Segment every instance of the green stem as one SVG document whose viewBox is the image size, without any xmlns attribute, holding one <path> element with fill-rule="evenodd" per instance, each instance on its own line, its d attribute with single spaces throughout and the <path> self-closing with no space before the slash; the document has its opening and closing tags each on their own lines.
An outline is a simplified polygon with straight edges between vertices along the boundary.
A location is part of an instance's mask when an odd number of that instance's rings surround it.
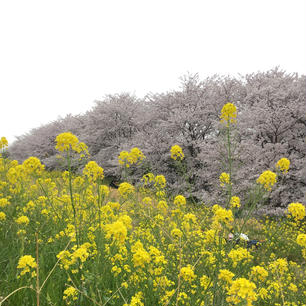
<svg viewBox="0 0 306 306">
<path fill-rule="evenodd" d="M 228 124 L 227 129 L 227 153 L 228 167 L 228 171 L 230 179 L 228 186 L 228 197 L 227 206 L 226 205 L 227 209 L 229 206 L 232 194 L 232 156 L 231 147 L 230 130 L 230 124 Z"/>
<path fill-rule="evenodd" d="M 99 231 L 102 232 L 101 223 L 101 201 L 100 186 L 99 182 L 97 183 L 98 199 L 98 210 L 99 226 Z"/>
<path fill-rule="evenodd" d="M 38 234 L 36 231 L 35 235 L 36 239 L 36 302 L 37 306 L 41 305 L 40 304 L 40 293 L 39 276 L 39 247 Z"/>
<path fill-rule="evenodd" d="M 191 198 L 194 204 L 196 204 L 193 198 L 194 197 L 191 197 L 191 188 L 192 186 L 190 182 L 189 183 L 190 176 L 187 171 L 186 167 L 184 167 L 182 160 L 179 160 L 175 162 L 175 164 L 178 169 L 181 173 L 184 178 L 184 179 L 187 184 L 187 190 L 189 194 L 189 199 Z"/>
<path fill-rule="evenodd" d="M 243 219 L 244 221 L 240 229 L 239 230 L 239 231 L 241 234 L 246 224 L 250 218 L 250 216 L 254 211 L 256 207 L 257 203 L 261 203 L 261 202 L 263 199 L 259 189 L 257 186 L 254 192 L 250 194 L 250 198 L 248 202 L 248 203 L 251 202 L 251 206 L 247 205 L 248 206 L 248 210 L 247 214 Z"/>
<path fill-rule="evenodd" d="M 68 171 L 69 173 L 69 187 L 71 203 L 73 209 L 74 219 L 74 223 L 76 235 L 77 245 L 79 245 L 79 238 L 77 225 L 76 218 L 76 209 L 74 203 L 73 195 L 72 184 L 71 164 L 70 154 L 68 149 L 67 154 Z"/>
</svg>

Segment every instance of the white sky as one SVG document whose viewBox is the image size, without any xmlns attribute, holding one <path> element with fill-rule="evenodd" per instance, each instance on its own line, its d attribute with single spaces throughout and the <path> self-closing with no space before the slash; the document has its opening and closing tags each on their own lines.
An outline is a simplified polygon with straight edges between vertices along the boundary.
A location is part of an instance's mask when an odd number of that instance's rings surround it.
<svg viewBox="0 0 306 306">
<path fill-rule="evenodd" d="M 288 72 L 296 72 L 306 75 L 306 0 L 204 0 L 200 1 L 188 0 L 111 0 L 105 1 L 47 0 L 0 0 L 0 99 L 1 105 L 0 128 L 0 137 L 5 135 L 10 143 L 19 135 L 26 133 L 31 129 L 54 120 L 69 113 L 76 114 L 89 110 L 94 104 L 94 99 L 102 99 L 105 94 L 113 94 L 127 91 L 141 97 L 150 92 L 164 92 L 179 88 L 180 84 L 179 78 L 188 73 L 199 73 L 201 80 L 216 73 L 235 75 L 268 70 L 278 65 Z"/>
</svg>

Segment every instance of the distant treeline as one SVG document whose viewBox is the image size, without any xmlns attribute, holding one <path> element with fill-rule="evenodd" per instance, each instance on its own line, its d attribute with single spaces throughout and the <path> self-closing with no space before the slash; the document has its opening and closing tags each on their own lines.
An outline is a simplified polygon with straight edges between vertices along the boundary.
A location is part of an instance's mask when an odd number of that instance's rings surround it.
<svg viewBox="0 0 306 306">
<path fill-rule="evenodd" d="M 85 114 L 74 116 L 70 115 L 32 130 L 27 134 L 20 136 L 9 148 L 9 156 L 21 162 L 30 156 L 36 156 L 50 169 L 60 169 L 61 165 L 56 157 L 55 138 L 59 133 L 70 131 L 88 145 L 92 160 L 97 161 L 103 168 L 107 176 L 120 180 L 120 171 L 117 157 L 122 150 L 128 150 L 134 147 L 140 148 L 146 156 L 145 162 L 139 167 L 131 169 L 130 179 L 135 181 L 149 171 L 155 174 L 164 174 L 171 190 L 191 195 L 195 198 L 211 204 L 218 203 L 221 193 L 218 181 L 220 173 L 226 170 L 222 163 L 225 150 L 220 122 L 220 110 L 225 103 L 231 102 L 237 106 L 238 112 L 236 129 L 235 133 L 233 187 L 234 194 L 246 201 L 248 189 L 256 180 L 263 170 L 275 170 L 275 163 L 284 156 L 291 161 L 290 169 L 284 180 L 273 189 L 265 204 L 270 213 L 278 213 L 291 202 L 306 202 L 306 162 L 305 155 L 306 117 L 305 113 L 306 99 L 306 77 L 288 73 L 277 68 L 268 71 L 249 74 L 239 78 L 215 75 L 201 81 L 197 75 L 189 75 L 182 78 L 181 89 L 177 91 L 148 95 L 142 99 L 126 93 L 105 96 L 104 101 L 96 101 L 95 106 Z M 188 182 L 176 169 L 170 156 L 170 147 L 176 144 L 181 145 L 185 154 L 185 165 L 188 170 Z M 76 170 L 82 166 L 75 161 Z M 266 207 L 262 211 L 267 213 Z"/>
</svg>

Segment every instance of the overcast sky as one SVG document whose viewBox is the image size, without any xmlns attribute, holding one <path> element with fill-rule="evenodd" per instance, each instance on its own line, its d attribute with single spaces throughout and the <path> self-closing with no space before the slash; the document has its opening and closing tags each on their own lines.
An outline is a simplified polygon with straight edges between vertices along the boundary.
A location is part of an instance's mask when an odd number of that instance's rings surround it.
<svg viewBox="0 0 306 306">
<path fill-rule="evenodd" d="M 0 99 L 1 103 L 0 136 L 6 136 L 10 143 L 19 135 L 23 134 L 34 128 L 70 113 L 75 114 L 81 113 L 92 108 L 96 99 L 102 99 L 104 95 L 127 92 L 143 97 L 146 93 L 171 91 L 180 87 L 180 77 L 188 73 L 199 73 L 201 80 L 216 73 L 234 75 L 265 71 L 278 66 L 285 71 L 306 74 L 306 0 L 204 0 L 200 1 L 160 0 L 111 0 L 105 1 L 49 0 L 26 1 L 0 0 Z"/>
</svg>

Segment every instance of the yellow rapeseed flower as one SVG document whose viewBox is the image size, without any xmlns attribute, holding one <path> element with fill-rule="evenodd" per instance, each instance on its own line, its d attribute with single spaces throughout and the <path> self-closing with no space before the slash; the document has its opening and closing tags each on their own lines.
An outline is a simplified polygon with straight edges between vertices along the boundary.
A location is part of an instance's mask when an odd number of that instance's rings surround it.
<svg viewBox="0 0 306 306">
<path fill-rule="evenodd" d="M 228 257 L 232 259 L 233 263 L 233 267 L 236 267 L 238 263 L 244 260 L 250 261 L 253 257 L 249 252 L 247 249 L 240 247 L 236 249 L 232 249 L 228 254 Z"/>
<path fill-rule="evenodd" d="M 261 184 L 264 188 L 265 190 L 270 191 L 275 183 L 276 183 L 277 179 L 276 180 L 277 176 L 273 171 L 267 170 L 262 173 L 257 180 L 257 183 Z"/>
<path fill-rule="evenodd" d="M 83 171 L 83 175 L 84 175 L 88 178 L 89 182 L 94 182 L 98 180 L 98 179 L 103 180 L 104 176 L 104 172 L 103 168 L 98 165 L 95 161 L 92 161 L 88 162 Z"/>
<path fill-rule="evenodd" d="M 28 225 L 29 223 L 29 218 L 26 216 L 23 216 L 19 217 L 17 220 L 16 218 L 16 223 L 22 225 Z"/>
<path fill-rule="evenodd" d="M 165 188 L 166 184 L 166 180 L 164 176 L 165 175 L 157 175 L 155 178 L 155 186 L 158 188 Z"/>
<path fill-rule="evenodd" d="M 139 148 L 135 147 L 131 149 L 130 152 L 126 151 L 121 151 L 118 157 L 118 161 L 120 165 L 124 166 L 128 169 L 131 165 L 139 163 L 145 159 L 146 158 L 142 151 Z"/>
<path fill-rule="evenodd" d="M 129 152 L 124 150 L 125 151 L 121 151 L 118 157 L 118 161 L 120 165 L 126 166 L 127 168 L 130 167 L 129 154 Z"/>
<path fill-rule="evenodd" d="M 142 292 L 139 292 L 135 294 L 131 299 L 131 300 L 130 304 L 125 304 L 122 306 L 144 306 L 144 304 L 141 300 L 143 296 Z"/>
<path fill-rule="evenodd" d="M 228 173 L 224 172 L 222 173 L 221 174 L 219 178 L 221 188 L 222 187 L 226 184 L 230 184 L 230 175 Z"/>
<path fill-rule="evenodd" d="M 18 165 L 18 164 L 15 166 L 10 168 L 7 173 L 6 175 L 9 182 L 9 183 L 14 184 L 15 184 L 26 179 L 27 173 L 23 165 Z"/>
<path fill-rule="evenodd" d="M 1 137 L 0 142 L 0 149 L 3 149 L 8 146 L 8 142 L 6 138 L 5 137 Z"/>
<path fill-rule="evenodd" d="M 72 299 L 73 301 L 77 300 L 78 292 L 74 287 L 69 286 L 68 288 L 64 290 L 63 300 Z"/>
<path fill-rule="evenodd" d="M 65 250 L 67 251 L 61 251 L 57 254 L 57 258 L 60 259 L 60 267 L 63 268 L 63 266 L 65 270 L 68 270 L 70 265 L 74 264 L 73 263 L 71 259 L 71 255 L 69 251 Z"/>
<path fill-rule="evenodd" d="M 120 194 L 123 198 L 127 198 L 132 194 L 133 194 L 135 190 L 134 188 L 135 187 L 130 184 L 126 182 L 124 182 L 120 184 L 118 190 Z"/>
<path fill-rule="evenodd" d="M 71 257 L 72 263 L 73 263 L 77 262 L 78 258 L 82 263 L 86 261 L 90 254 L 89 255 L 88 249 L 88 245 L 86 244 L 84 244 L 79 247 L 80 248 L 75 249 L 73 253 L 72 252 Z"/>
<path fill-rule="evenodd" d="M 6 214 L 4 212 L 0 212 L 0 221 L 4 221 L 6 218 Z"/>
<path fill-rule="evenodd" d="M 213 211 L 214 211 L 214 215 L 213 220 L 216 222 L 222 222 L 228 225 L 230 223 L 234 220 L 232 211 L 230 210 L 231 209 L 227 210 L 223 208 L 218 205 L 213 207 L 216 207 Z"/>
<path fill-rule="evenodd" d="M 298 290 L 298 289 L 296 285 L 292 283 L 290 283 L 288 287 L 288 289 L 294 292 L 297 292 Z"/>
<path fill-rule="evenodd" d="M 26 231 L 22 229 L 20 230 L 18 230 L 17 233 L 18 236 L 24 236 L 26 233 Z"/>
<path fill-rule="evenodd" d="M 146 185 L 152 182 L 154 182 L 155 178 L 154 174 L 152 173 L 149 173 L 145 174 L 142 178 L 143 183 L 144 181 L 144 185 Z"/>
<path fill-rule="evenodd" d="M 288 271 L 288 263 L 286 258 L 280 258 L 274 261 L 269 265 L 269 269 L 274 273 L 284 274 L 284 272 Z"/>
<path fill-rule="evenodd" d="M 114 223 L 105 225 L 106 236 L 104 237 L 109 238 L 113 237 L 114 240 L 122 244 L 124 243 L 127 236 L 127 228 L 123 222 L 124 221 L 119 220 L 115 222 Z"/>
<path fill-rule="evenodd" d="M 57 136 L 56 139 L 56 143 L 57 143 L 55 148 L 60 152 L 67 151 L 71 148 L 71 149 L 76 151 L 76 149 L 78 146 L 79 141 L 77 137 L 70 132 L 65 132 L 67 133 L 62 133 Z"/>
<path fill-rule="evenodd" d="M 106 185 L 100 185 L 99 188 L 99 192 L 101 196 L 105 198 L 109 195 L 110 191 L 109 187 Z"/>
<path fill-rule="evenodd" d="M 290 161 L 286 158 L 283 158 L 279 160 L 276 164 L 276 168 L 278 168 L 281 172 L 286 173 L 287 173 L 290 165 Z"/>
<path fill-rule="evenodd" d="M 10 201 L 6 198 L 1 198 L 0 201 L 0 207 L 2 208 L 7 206 L 10 205 Z"/>
<path fill-rule="evenodd" d="M 22 165 L 24 166 L 24 168 L 28 174 L 32 174 L 41 175 L 41 174 L 45 167 L 46 166 L 42 165 L 39 159 L 35 157 L 30 157 L 24 161 Z"/>
<path fill-rule="evenodd" d="M 161 211 L 165 216 L 167 213 L 168 206 L 166 201 L 162 200 L 160 201 L 159 201 L 157 205 L 157 209 Z"/>
<path fill-rule="evenodd" d="M 207 290 L 208 287 L 212 287 L 213 283 L 212 285 L 212 281 L 208 276 L 204 275 L 200 278 L 200 285 L 204 288 L 202 289 Z"/>
<path fill-rule="evenodd" d="M 32 272 L 31 271 L 32 268 L 36 268 L 37 265 L 34 258 L 30 255 L 24 255 L 19 259 L 17 267 L 19 269 L 23 269 L 20 273 L 20 275 L 23 275 L 28 272 Z M 36 275 L 34 271 L 31 274 L 33 278 Z"/>
<path fill-rule="evenodd" d="M 133 258 L 133 262 L 135 269 L 136 267 L 140 267 L 144 268 L 145 264 L 149 264 L 151 260 L 151 256 L 150 255 L 143 247 L 142 243 L 139 241 L 137 241 L 132 247 Z"/>
<path fill-rule="evenodd" d="M 155 197 L 161 198 L 159 199 L 164 198 L 165 198 L 166 194 L 165 191 L 161 190 L 158 190 L 155 195 L 157 196 Z"/>
<path fill-rule="evenodd" d="M 268 276 L 268 271 L 262 267 L 260 266 L 253 266 L 251 269 L 251 274 L 254 278 L 256 280 L 260 281 L 264 281 Z"/>
<path fill-rule="evenodd" d="M 231 285 L 227 293 L 229 296 L 226 300 L 226 301 L 234 304 L 238 304 L 239 303 L 243 300 L 247 301 L 247 305 L 250 306 L 252 305 L 252 302 L 257 300 L 256 294 L 254 290 L 256 289 L 256 285 L 252 282 L 244 278 L 239 278 L 235 280 L 234 280 Z"/>
<path fill-rule="evenodd" d="M 305 217 L 305 206 L 303 204 L 299 203 L 290 203 L 288 207 L 288 211 L 289 211 L 296 221 L 301 220 Z"/>
<path fill-rule="evenodd" d="M 220 269 L 218 277 L 219 280 L 224 280 L 226 282 L 230 284 L 231 283 L 233 278 L 236 275 L 230 271 L 226 269 Z"/>
<path fill-rule="evenodd" d="M 266 299 L 268 296 L 268 290 L 264 288 L 260 288 L 258 291 L 258 294 L 261 299 Z"/>
<path fill-rule="evenodd" d="M 227 126 L 231 123 L 236 123 L 237 111 L 237 109 L 235 105 L 231 103 L 228 103 L 224 105 L 221 111 L 221 117 L 220 115 L 221 121 L 222 122 L 226 121 Z"/>
<path fill-rule="evenodd" d="M 152 199 L 149 197 L 144 197 L 142 200 L 142 201 L 146 206 L 150 206 L 152 203 Z"/>
<path fill-rule="evenodd" d="M 185 281 L 192 282 L 196 277 L 196 275 L 194 273 L 194 268 L 190 265 L 185 266 L 187 267 L 182 267 L 180 271 L 180 275 Z"/>
<path fill-rule="evenodd" d="M 139 148 L 135 147 L 131 149 L 129 154 L 132 161 L 133 161 L 133 165 L 134 164 L 138 163 L 142 161 L 146 158 L 142 151 Z"/>
<path fill-rule="evenodd" d="M 88 153 L 88 148 L 86 144 L 82 142 L 79 142 L 78 138 L 70 132 L 60 133 L 56 138 L 56 144 L 55 148 L 59 151 L 62 152 L 72 150 L 78 153 L 82 152 L 83 150 L 87 155 Z"/>
<path fill-rule="evenodd" d="M 232 196 L 234 197 L 231 197 L 230 204 L 231 207 L 236 208 L 234 207 L 239 208 L 240 206 L 240 198 L 236 196 Z"/>
<path fill-rule="evenodd" d="M 177 195 L 174 200 L 174 204 L 178 206 L 182 206 L 186 205 L 186 198 L 182 195 Z"/>
<path fill-rule="evenodd" d="M 299 245 L 303 247 L 306 247 L 306 234 L 300 234 L 298 235 L 296 240 Z"/>
<path fill-rule="evenodd" d="M 178 159 L 182 160 L 184 158 L 184 154 L 181 147 L 179 145 L 176 145 L 172 146 L 170 151 L 171 153 L 171 158 L 175 160 Z"/>
<path fill-rule="evenodd" d="M 183 235 L 182 231 L 180 229 L 176 228 L 174 228 L 171 232 L 171 236 L 175 238 L 181 238 Z"/>
</svg>

